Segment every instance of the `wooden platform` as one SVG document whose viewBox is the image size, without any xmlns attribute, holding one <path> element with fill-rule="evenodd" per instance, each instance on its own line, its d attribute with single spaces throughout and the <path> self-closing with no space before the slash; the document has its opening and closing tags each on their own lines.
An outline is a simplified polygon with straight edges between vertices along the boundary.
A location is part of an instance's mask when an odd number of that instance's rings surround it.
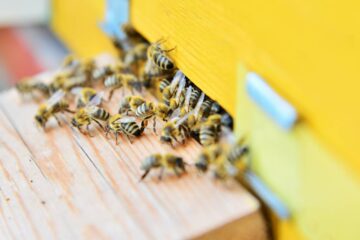
<svg viewBox="0 0 360 240">
<path fill-rule="evenodd" d="M 173 151 L 170 147 L 161 144 L 149 128 L 143 137 L 136 139 L 132 145 L 124 138 L 120 137 L 121 145 L 115 145 L 114 139 L 108 140 L 98 129 L 93 129 L 94 138 L 84 136 L 67 124 L 59 128 L 53 118 L 50 122 L 49 129 L 46 133 L 36 127 L 32 119 L 37 107 L 36 103 L 23 101 L 14 89 L 0 95 L 0 202 L 0 238 L 21 239 L 175 239 L 180 239 L 229 234 L 228 238 L 241 236 L 245 239 L 265 239 L 265 233 L 263 221 L 258 211 L 259 205 L 256 199 L 239 186 L 229 189 L 220 184 L 216 184 L 207 177 L 199 175 L 190 168 L 188 174 L 180 178 L 169 175 L 159 182 L 156 171 L 143 182 L 139 182 L 141 171 L 139 167 L 142 159 L 151 153 Z M 189 163 L 202 147 L 193 141 L 175 151 L 184 157 Z M 117 94 L 112 104 L 115 108 L 119 99 Z"/>
</svg>

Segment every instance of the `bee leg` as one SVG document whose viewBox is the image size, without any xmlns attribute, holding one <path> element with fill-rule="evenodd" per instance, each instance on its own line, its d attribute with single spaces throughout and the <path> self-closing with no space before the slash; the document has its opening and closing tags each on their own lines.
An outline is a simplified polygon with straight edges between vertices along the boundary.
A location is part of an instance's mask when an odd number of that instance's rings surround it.
<svg viewBox="0 0 360 240">
<path fill-rule="evenodd" d="M 141 181 L 149 174 L 150 170 L 151 169 L 148 170 L 147 169 L 141 177 L 140 180 Z"/>
<path fill-rule="evenodd" d="M 83 131 L 81 127 L 78 127 L 79 132 L 83 134 L 84 135 L 86 135 L 86 132 Z"/>
<path fill-rule="evenodd" d="M 86 125 L 86 129 L 89 136 L 92 137 L 94 136 L 92 135 L 89 127 L 90 125 L 90 123 Z"/>
<path fill-rule="evenodd" d="M 161 181 L 164 173 L 164 167 L 161 167 L 160 172 L 158 176 L 158 180 Z"/>
<path fill-rule="evenodd" d="M 93 121 L 99 125 L 101 129 L 105 130 L 101 123 L 97 120 L 96 119 L 92 119 Z"/>
<path fill-rule="evenodd" d="M 54 115 L 54 117 L 56 120 L 59 126 L 62 127 L 62 124 L 59 118 L 57 117 L 59 116 Z"/>
<path fill-rule="evenodd" d="M 127 138 L 131 144 L 133 143 L 129 135 L 125 133 L 125 134 Z"/>
<path fill-rule="evenodd" d="M 153 120 L 153 131 L 155 134 L 156 135 L 157 135 L 156 128 L 156 117 L 154 117 Z"/>
<path fill-rule="evenodd" d="M 116 131 L 115 136 L 116 145 L 118 145 L 118 131 L 117 133 Z"/>
<path fill-rule="evenodd" d="M 170 52 L 176 49 L 176 46 L 170 49 L 162 50 L 165 52 Z"/>
<path fill-rule="evenodd" d="M 112 97 L 114 92 L 116 89 L 117 88 L 112 88 L 109 93 L 108 100 L 109 101 L 110 101 Z"/>
<path fill-rule="evenodd" d="M 175 175 L 178 177 L 182 176 L 181 175 L 177 168 L 175 166 L 174 171 Z"/>
</svg>

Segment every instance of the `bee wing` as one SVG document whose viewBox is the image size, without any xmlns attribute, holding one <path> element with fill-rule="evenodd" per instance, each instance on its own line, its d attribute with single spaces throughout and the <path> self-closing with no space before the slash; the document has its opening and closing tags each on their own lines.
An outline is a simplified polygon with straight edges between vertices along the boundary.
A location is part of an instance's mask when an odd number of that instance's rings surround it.
<svg viewBox="0 0 360 240">
<path fill-rule="evenodd" d="M 171 120 L 177 118 L 179 118 L 181 112 L 180 108 L 176 108 L 178 109 L 174 110 L 170 117 Z"/>
<path fill-rule="evenodd" d="M 202 92 L 201 96 L 200 96 L 196 105 L 194 109 L 194 115 L 197 117 L 198 114 L 200 109 L 205 97 L 205 94 Z"/>
<path fill-rule="evenodd" d="M 88 104 L 90 106 L 96 106 L 100 105 L 103 99 L 104 93 L 105 95 L 104 91 L 100 91 L 102 92 L 99 92 L 94 96 L 91 98 Z"/>
<path fill-rule="evenodd" d="M 96 112 L 98 109 L 98 107 L 94 105 L 89 105 L 85 107 L 86 111 L 88 114 L 92 114 Z"/>
<path fill-rule="evenodd" d="M 187 89 L 186 93 L 184 106 L 187 111 L 189 111 L 189 108 L 190 100 L 192 92 L 192 86 L 189 86 Z"/>
<path fill-rule="evenodd" d="M 123 117 L 117 120 L 116 122 L 123 123 L 135 122 L 136 120 L 136 118 L 134 117 L 124 116 L 126 117 Z"/>
<path fill-rule="evenodd" d="M 75 95 L 80 95 L 81 91 L 82 91 L 83 87 L 75 87 L 71 89 L 71 93 Z"/>
<path fill-rule="evenodd" d="M 65 92 L 63 90 L 59 90 L 57 91 L 48 99 L 46 103 L 50 107 L 57 103 L 58 102 L 65 96 Z"/>
<path fill-rule="evenodd" d="M 186 84 L 186 79 L 184 75 L 184 78 L 181 78 L 178 89 L 177 88 L 176 98 L 174 98 L 178 101 L 176 102 L 179 102 L 180 97 L 183 90 Z"/>
<path fill-rule="evenodd" d="M 174 91 L 177 86 L 179 83 L 181 79 L 185 79 L 185 75 L 179 70 L 178 70 L 173 78 L 173 79 L 170 85 L 171 90 Z"/>
<path fill-rule="evenodd" d="M 236 137 L 232 130 L 231 129 L 227 127 L 222 126 L 221 129 L 221 134 L 222 136 L 226 141 L 227 142 L 231 144 L 235 144 L 236 142 Z"/>
<path fill-rule="evenodd" d="M 193 114 L 194 111 L 192 111 L 188 113 L 181 118 L 177 117 L 175 121 L 176 121 L 176 127 L 180 126 L 180 125 L 186 121 L 191 114 Z"/>
</svg>

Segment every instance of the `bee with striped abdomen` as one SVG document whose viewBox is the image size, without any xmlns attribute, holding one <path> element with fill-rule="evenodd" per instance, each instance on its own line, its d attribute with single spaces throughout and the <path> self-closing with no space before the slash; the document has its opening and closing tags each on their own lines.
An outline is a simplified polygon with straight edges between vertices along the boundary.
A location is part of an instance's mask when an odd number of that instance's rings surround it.
<svg viewBox="0 0 360 240">
<path fill-rule="evenodd" d="M 96 96 L 98 97 L 100 101 L 99 104 L 100 106 L 102 99 L 103 101 L 103 92 L 99 92 L 99 94 L 95 89 L 88 87 L 76 87 L 71 90 L 71 94 L 72 92 L 77 98 L 76 103 L 76 107 L 78 108 L 83 107 L 89 104 L 92 99 Z"/>
<path fill-rule="evenodd" d="M 203 146 L 208 146 L 217 142 L 218 141 L 221 128 L 221 115 L 217 114 L 212 114 L 214 115 L 210 115 L 206 121 L 202 123 L 201 124 L 199 132 L 199 136 L 200 142 Z"/>
<path fill-rule="evenodd" d="M 42 96 L 47 97 L 50 95 L 50 90 L 48 85 L 36 79 L 30 78 L 26 78 L 28 79 L 24 79 L 20 82 L 15 85 L 15 86 L 17 90 L 20 94 L 25 95 L 30 94 L 34 99 L 37 93 L 40 93 Z"/>
<path fill-rule="evenodd" d="M 138 70 L 139 64 L 139 62 L 144 61 L 146 61 L 147 57 L 147 49 L 149 45 L 146 43 L 141 43 L 137 44 L 131 49 L 127 52 L 124 58 L 124 64 L 128 70 L 131 66 L 135 65 L 136 66 L 136 70 Z"/>
<path fill-rule="evenodd" d="M 107 136 L 109 132 L 111 132 L 115 135 L 116 143 L 117 145 L 118 143 L 118 137 L 119 133 L 121 133 L 125 134 L 131 144 L 132 142 L 131 137 L 139 137 L 143 132 L 145 128 L 143 125 L 140 128 L 136 122 L 134 117 L 130 117 L 124 116 L 120 114 L 116 114 L 112 116 L 109 119 L 105 128 L 106 136 Z"/>
<path fill-rule="evenodd" d="M 72 119 L 71 124 L 78 129 L 81 133 L 86 134 L 82 129 L 83 126 L 86 126 L 87 133 L 91 136 L 89 127 L 92 122 L 94 122 L 98 124 L 103 130 L 104 128 L 100 121 L 105 122 L 109 119 L 110 115 L 106 110 L 97 106 L 101 103 L 101 99 L 99 95 L 95 95 L 90 101 L 88 105 L 77 110 L 75 114 Z"/>
<path fill-rule="evenodd" d="M 176 91 L 179 86 L 180 82 L 184 82 L 184 80 L 186 85 L 186 78 L 184 74 L 179 70 L 178 70 L 174 76 L 173 79 L 170 84 L 163 89 L 162 94 L 162 100 L 166 105 L 170 106 L 170 99 L 174 97 L 176 93 Z"/>
<path fill-rule="evenodd" d="M 120 104 L 119 108 L 118 113 L 124 113 L 128 114 L 129 111 L 132 111 L 134 114 L 137 108 L 137 107 L 146 102 L 144 98 L 140 96 L 136 96 L 130 95 L 128 96 L 127 96 L 120 101 Z"/>
<path fill-rule="evenodd" d="M 163 70 L 171 70 L 175 68 L 175 65 L 173 60 L 169 57 L 167 53 L 175 49 L 176 48 L 168 49 L 164 49 L 161 44 L 162 44 L 163 40 L 160 40 L 150 45 L 147 51 L 148 59 L 149 59 L 159 68 Z"/>
<path fill-rule="evenodd" d="M 144 179 L 149 173 L 152 169 L 160 168 L 160 173 L 158 177 L 160 181 L 161 180 L 165 169 L 168 170 L 173 171 L 178 177 L 182 175 L 180 174 L 186 173 L 186 169 L 185 166 L 187 165 L 181 157 L 170 154 L 154 154 L 145 158 L 143 162 L 142 163 L 141 168 L 144 172 L 142 176 L 141 177 L 140 181 Z"/>
<path fill-rule="evenodd" d="M 222 146 L 219 144 L 214 144 L 204 148 L 200 154 L 195 162 L 195 167 L 201 172 L 207 172 L 211 164 L 214 164 L 220 155 L 224 154 L 224 150 Z"/>
<path fill-rule="evenodd" d="M 122 87 L 125 87 L 131 90 L 132 93 L 134 93 L 134 89 L 140 92 L 141 92 L 142 88 L 142 82 L 138 80 L 136 76 L 132 74 L 118 73 L 117 73 L 106 78 L 104 82 L 105 87 L 111 89 L 109 94 L 109 98 L 107 99 L 111 100 L 114 91 Z M 123 93 L 124 95 L 124 90 Z"/>
<path fill-rule="evenodd" d="M 60 121 L 56 115 L 57 113 L 61 113 L 68 112 L 72 113 L 74 112 L 69 109 L 69 104 L 64 100 L 65 92 L 60 90 L 55 93 L 44 103 L 40 105 L 34 118 L 37 125 L 45 129 L 46 124 L 48 121 L 50 117 L 54 117 L 57 121 L 57 122 L 61 127 L 61 123 Z"/>
</svg>

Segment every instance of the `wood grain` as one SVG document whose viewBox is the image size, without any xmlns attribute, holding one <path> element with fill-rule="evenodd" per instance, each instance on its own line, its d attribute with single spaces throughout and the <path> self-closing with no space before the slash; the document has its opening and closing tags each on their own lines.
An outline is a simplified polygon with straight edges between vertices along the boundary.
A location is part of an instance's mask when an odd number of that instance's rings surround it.
<svg viewBox="0 0 360 240">
<path fill-rule="evenodd" d="M 12 239 L 168 239 L 177 239 L 192 238 L 220 228 L 258 211 L 259 203 L 239 185 L 229 189 L 220 184 L 216 184 L 207 177 L 198 175 L 190 168 L 188 174 L 180 178 L 170 175 L 165 176 L 160 182 L 155 171 L 144 182 L 138 182 L 141 172 L 139 168 L 142 159 L 150 153 L 171 151 L 181 155 L 190 163 L 201 148 L 196 142 L 192 141 L 185 146 L 174 150 L 160 143 L 157 136 L 148 128 L 143 137 L 136 139 L 132 145 L 122 136 L 119 145 L 115 145 L 114 139 L 106 139 L 103 133 L 94 127 L 92 131 L 95 136 L 91 138 L 81 134 L 66 123 L 70 116 L 63 116 L 64 127 L 58 127 L 55 120 L 51 120 L 46 133 L 36 127 L 32 119 L 37 107 L 35 103 L 22 101 L 14 89 L 0 95 L 0 174 L 1 186 L 0 235 Z M 112 103 L 114 113 L 121 94 L 117 92 Z M 262 221 L 255 221 L 258 226 L 257 232 L 264 233 Z"/>
</svg>

